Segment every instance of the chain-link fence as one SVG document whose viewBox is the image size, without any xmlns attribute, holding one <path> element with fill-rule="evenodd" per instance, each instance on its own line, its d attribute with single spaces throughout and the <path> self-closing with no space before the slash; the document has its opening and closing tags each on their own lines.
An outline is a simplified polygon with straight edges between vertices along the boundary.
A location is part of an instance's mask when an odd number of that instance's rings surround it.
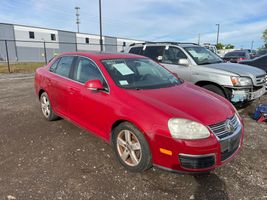
<svg viewBox="0 0 267 200">
<path fill-rule="evenodd" d="M 31 71 L 45 63 L 48 63 L 50 59 L 51 59 L 55 56 L 64 52 L 73 52 L 80 51 L 78 52 L 96 51 L 100 51 L 100 43 L 81 43 L 59 42 L 35 41 L 10 40 L 0 40 L 0 73 L 4 72 Z M 103 50 L 107 52 L 114 52 L 112 53 L 123 51 L 125 47 L 125 43 L 121 44 L 107 44 L 103 43 Z"/>
</svg>

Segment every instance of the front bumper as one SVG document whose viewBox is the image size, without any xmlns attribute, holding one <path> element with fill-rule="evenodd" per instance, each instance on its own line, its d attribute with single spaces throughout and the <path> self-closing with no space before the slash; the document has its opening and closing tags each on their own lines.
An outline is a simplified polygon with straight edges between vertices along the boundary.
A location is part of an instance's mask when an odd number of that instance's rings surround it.
<svg viewBox="0 0 267 200">
<path fill-rule="evenodd" d="M 212 133 L 208 139 L 194 140 L 179 140 L 160 135 L 156 135 L 154 139 L 155 140 L 154 144 L 152 148 L 153 162 L 155 166 L 168 170 L 172 171 L 183 172 L 195 172 L 197 173 L 210 171 L 227 163 L 233 159 L 237 155 L 241 148 L 243 141 L 244 130 L 242 124 L 239 129 L 235 131 L 235 133 L 228 137 L 224 139 L 220 139 Z M 168 155 L 161 152 L 160 149 L 165 149 L 169 151 Z"/>
<path fill-rule="evenodd" d="M 263 87 L 255 88 L 254 89 L 250 88 L 240 88 L 242 89 L 236 88 L 232 88 L 231 102 L 235 103 L 244 102 L 248 102 L 253 100 L 259 98 L 266 93 L 266 89 L 264 85 Z"/>
</svg>

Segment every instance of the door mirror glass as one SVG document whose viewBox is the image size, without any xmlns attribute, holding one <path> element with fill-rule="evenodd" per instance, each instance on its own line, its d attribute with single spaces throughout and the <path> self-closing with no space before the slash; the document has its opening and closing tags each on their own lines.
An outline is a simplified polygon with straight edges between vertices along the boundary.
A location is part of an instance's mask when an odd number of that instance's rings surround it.
<svg viewBox="0 0 267 200">
<path fill-rule="evenodd" d="M 178 63 L 179 65 L 188 66 L 189 64 L 189 63 L 188 59 L 182 59 L 184 58 L 180 59 L 179 58 Z"/>
<path fill-rule="evenodd" d="M 105 90 L 105 88 L 101 82 L 100 80 L 90 80 L 85 83 L 85 87 L 89 90 L 96 91 L 101 91 Z"/>
</svg>

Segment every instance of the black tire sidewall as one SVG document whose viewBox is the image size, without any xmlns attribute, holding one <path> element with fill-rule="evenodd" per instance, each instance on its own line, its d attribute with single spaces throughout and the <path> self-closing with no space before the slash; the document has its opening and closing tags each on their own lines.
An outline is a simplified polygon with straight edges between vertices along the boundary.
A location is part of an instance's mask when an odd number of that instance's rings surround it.
<svg viewBox="0 0 267 200">
<path fill-rule="evenodd" d="M 227 98 L 223 90 L 217 86 L 215 85 L 206 85 L 202 86 L 202 87 L 212 92 L 216 93 L 216 94 L 221 96 L 225 98 Z"/>
</svg>

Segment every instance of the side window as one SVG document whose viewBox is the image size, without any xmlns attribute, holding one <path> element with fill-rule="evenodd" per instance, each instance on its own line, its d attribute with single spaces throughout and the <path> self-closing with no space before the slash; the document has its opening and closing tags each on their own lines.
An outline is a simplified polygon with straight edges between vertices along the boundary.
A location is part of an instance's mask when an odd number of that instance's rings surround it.
<svg viewBox="0 0 267 200">
<path fill-rule="evenodd" d="M 74 80 L 78 81 L 79 82 L 84 83 L 89 80 L 95 80 L 97 79 L 101 81 L 104 86 L 106 86 L 104 79 L 101 73 L 98 68 L 93 62 L 88 59 L 81 57 L 78 62 L 77 65 L 77 66 L 74 72 Z"/>
<path fill-rule="evenodd" d="M 130 49 L 129 53 L 141 55 L 142 53 L 142 48 L 144 47 L 134 47 Z"/>
<path fill-rule="evenodd" d="M 143 55 L 152 59 L 156 61 L 158 61 L 158 57 L 163 55 L 163 51 L 165 47 L 163 46 L 147 46 L 143 54 Z"/>
<path fill-rule="evenodd" d="M 55 71 L 55 73 L 65 77 L 69 77 L 69 74 L 71 69 L 72 63 L 74 59 L 74 57 L 72 56 L 63 56 L 60 60 Z"/>
<path fill-rule="evenodd" d="M 173 47 L 169 47 L 168 49 L 164 51 L 163 59 L 163 63 L 172 64 L 178 64 L 179 60 L 182 59 L 187 59 L 187 57 L 179 48 Z"/>
<path fill-rule="evenodd" d="M 56 69 L 60 59 L 59 57 L 51 66 L 49 70 L 49 71 L 54 72 L 55 72 Z"/>
</svg>

